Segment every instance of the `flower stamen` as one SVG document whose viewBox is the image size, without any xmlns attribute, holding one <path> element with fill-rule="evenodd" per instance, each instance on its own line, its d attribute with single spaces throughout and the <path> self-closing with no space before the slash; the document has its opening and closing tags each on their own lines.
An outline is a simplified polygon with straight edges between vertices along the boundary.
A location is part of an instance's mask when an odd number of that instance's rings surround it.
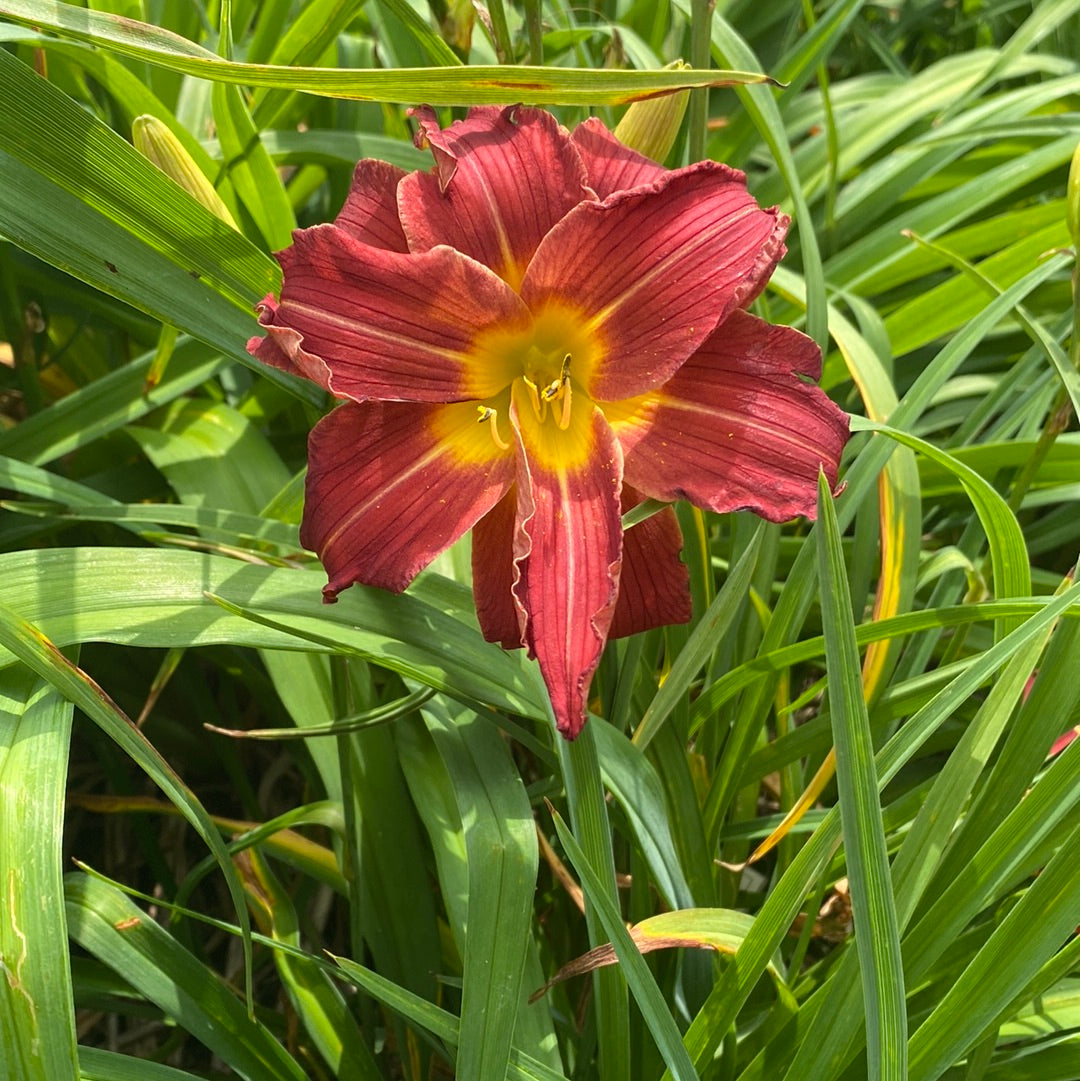
<svg viewBox="0 0 1080 1081">
<path fill-rule="evenodd" d="M 572 355 L 568 352 L 563 359 L 560 375 L 543 389 L 541 396 L 545 402 L 551 402 L 557 399 L 561 399 L 561 406 L 556 422 L 560 430 L 566 430 L 569 424 L 571 397 L 571 386 L 569 376 L 569 372 Z"/>
<path fill-rule="evenodd" d="M 538 421 L 542 423 L 546 419 L 548 398 L 546 391 L 541 392 L 537 386 L 528 376 L 524 376 L 523 380 L 528 390 L 528 396 L 536 417 Z"/>
<path fill-rule="evenodd" d="M 498 430 L 497 421 L 498 417 L 497 410 L 488 406 L 480 405 L 476 407 L 479 415 L 477 419 L 479 423 L 483 423 L 490 422 L 490 426 L 489 431 L 494 442 L 500 450 L 510 450 L 510 444 L 502 438 Z"/>
</svg>

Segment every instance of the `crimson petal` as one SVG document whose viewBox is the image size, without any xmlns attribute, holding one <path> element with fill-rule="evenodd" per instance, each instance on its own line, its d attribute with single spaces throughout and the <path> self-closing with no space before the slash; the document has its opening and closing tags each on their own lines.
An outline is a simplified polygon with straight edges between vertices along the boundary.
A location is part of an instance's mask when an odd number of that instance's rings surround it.
<svg viewBox="0 0 1080 1081">
<path fill-rule="evenodd" d="M 408 246 L 397 212 L 397 186 L 406 175 L 405 171 L 391 164 L 373 159 L 365 159 L 358 162 L 355 168 L 349 193 L 342 208 L 334 223 L 358 240 L 386 250 L 408 252 Z"/>
<path fill-rule="evenodd" d="M 486 640 L 499 643 L 506 649 L 523 647 L 522 616 L 512 594 L 514 575 L 513 549 L 517 511 L 517 489 L 514 485 L 491 511 L 477 522 L 472 534 L 472 565 L 474 598 L 481 630 Z"/>
<path fill-rule="evenodd" d="M 476 339 L 489 327 L 509 328 L 528 321 L 528 312 L 516 294 L 486 267 L 446 247 L 418 255 L 403 254 L 366 245 L 334 225 L 323 225 L 296 232 L 293 246 L 278 256 L 285 273 L 281 299 L 273 313 L 276 341 L 292 354 L 303 372 L 302 357 L 316 356 L 329 370 L 329 390 L 343 398 L 444 402 L 490 397 L 506 387 L 509 379 L 504 366 L 476 346 Z"/>
<path fill-rule="evenodd" d="M 688 622 L 692 614 L 688 569 L 680 558 L 684 539 L 673 508 L 666 508 L 626 530 L 623 536 L 623 555 L 618 597 L 608 638 L 619 638 L 665 625 Z M 642 496 L 625 483 L 622 490 L 622 514 L 641 502 Z"/>
<path fill-rule="evenodd" d="M 659 181 L 669 170 L 620 142 L 602 122 L 595 118 L 589 118 L 572 131 L 572 139 L 584 162 L 589 184 L 601 200 L 616 192 Z"/>
<path fill-rule="evenodd" d="M 484 425 L 477 425 L 475 408 L 467 404 L 440 406 L 414 403 L 344 403 L 321 420 L 311 433 L 305 510 L 301 532 L 301 543 L 319 554 L 329 578 L 323 597 L 332 602 L 340 591 L 357 582 L 401 592 L 422 568 L 462 535 L 502 497 L 513 478 L 513 455 L 496 447 Z"/>
<path fill-rule="evenodd" d="M 583 315 L 585 329 L 598 339 L 600 355 L 589 378 L 589 395 L 600 402 L 617 401 L 644 393 L 666 382 L 727 314 L 760 291 L 784 251 L 783 239 L 789 220 L 776 209 L 762 210 L 747 191 L 743 174 L 714 162 L 704 162 L 665 174 L 657 183 L 613 194 L 602 203 L 581 203 L 547 234 L 528 268 L 520 292 L 534 312 L 550 304 L 573 307 Z"/>
<path fill-rule="evenodd" d="M 552 423 L 540 423 L 515 400 L 511 413 L 518 442 L 518 515 L 514 549 L 516 576 L 512 592 L 525 617 L 525 640 L 531 655 L 536 657 L 549 692 L 559 731 L 568 739 L 575 738 L 585 723 L 589 685 L 605 644 L 617 597 L 621 555 L 620 489 L 622 457 L 617 441 L 600 411 L 584 403 L 574 409 L 567 432 L 559 432 Z"/>
<path fill-rule="evenodd" d="M 330 370 L 321 358 L 303 349 L 303 336 L 292 327 L 278 323 L 279 303 L 271 293 L 255 306 L 260 326 L 268 333 L 263 337 L 251 337 L 246 344 L 247 351 L 264 363 L 297 376 L 308 378 L 325 389 L 329 389 Z"/>
<path fill-rule="evenodd" d="M 419 122 L 418 145 L 430 147 L 436 159 L 435 173 L 411 173 L 399 187 L 399 211 L 412 251 L 422 251 L 444 243 L 482 262 L 515 287 L 542 238 L 573 206 L 592 195 L 587 186 L 584 167 L 568 135 L 549 113 L 537 109 L 484 107 L 471 109 L 467 118 L 441 131 L 431 108 L 415 110 Z"/>
<path fill-rule="evenodd" d="M 792 328 L 771 325 L 744 312 L 736 310 L 660 390 L 628 405 L 627 415 L 619 416 L 615 408 L 607 411 L 626 453 L 626 479 L 648 496 L 669 502 L 682 498 L 701 507 L 722 513 L 746 508 L 771 521 L 816 515 L 816 488 L 819 463 L 834 486 L 840 457 L 848 436 L 848 417 L 818 388 L 798 378 L 820 376 L 821 355 L 814 341 Z"/>
</svg>

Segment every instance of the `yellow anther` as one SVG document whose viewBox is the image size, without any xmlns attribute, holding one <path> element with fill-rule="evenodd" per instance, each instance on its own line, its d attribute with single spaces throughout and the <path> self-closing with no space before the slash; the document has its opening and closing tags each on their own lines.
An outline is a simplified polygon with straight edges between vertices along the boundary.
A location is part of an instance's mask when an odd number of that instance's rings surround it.
<svg viewBox="0 0 1080 1081">
<path fill-rule="evenodd" d="M 567 353 L 563 359 L 560 376 L 543 389 L 542 395 L 545 400 L 551 401 L 559 394 L 563 387 L 569 388 L 569 372 L 571 360 L 571 354 Z"/>
</svg>

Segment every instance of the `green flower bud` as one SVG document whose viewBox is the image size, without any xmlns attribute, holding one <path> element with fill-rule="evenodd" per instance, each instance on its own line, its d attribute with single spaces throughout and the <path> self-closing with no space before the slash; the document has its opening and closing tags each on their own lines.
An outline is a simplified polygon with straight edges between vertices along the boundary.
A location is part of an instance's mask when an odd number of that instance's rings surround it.
<svg viewBox="0 0 1080 1081">
<path fill-rule="evenodd" d="M 623 144 L 660 163 L 665 160 L 676 140 L 689 100 L 689 91 L 678 91 L 631 104 L 615 129 L 614 134 Z M 680 70 L 690 67 L 680 59 L 667 66 L 668 70 Z"/>
<path fill-rule="evenodd" d="M 228 209 L 207 178 L 198 167 L 183 145 L 165 124 L 154 116 L 143 114 L 133 120 L 132 131 L 134 147 L 154 165 L 183 188 L 209 210 L 227 224 L 236 229 L 236 224 Z"/>
<path fill-rule="evenodd" d="M 1074 247 L 1080 253 L 1080 144 L 1078 144 L 1073 156 L 1069 173 L 1067 186 L 1066 219 Z"/>
</svg>

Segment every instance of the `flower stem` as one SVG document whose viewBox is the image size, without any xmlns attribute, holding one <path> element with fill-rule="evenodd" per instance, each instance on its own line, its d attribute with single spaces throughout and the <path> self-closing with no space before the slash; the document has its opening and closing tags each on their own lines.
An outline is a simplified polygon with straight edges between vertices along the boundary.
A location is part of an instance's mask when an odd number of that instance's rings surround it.
<svg viewBox="0 0 1080 1081">
<path fill-rule="evenodd" d="M 710 44 L 712 15 L 716 0 L 691 0 L 690 57 L 692 68 L 703 69 L 711 66 Z M 690 161 L 698 161 L 705 157 L 708 114 L 708 88 L 693 91 L 689 108 L 688 146 Z"/>
<path fill-rule="evenodd" d="M 527 30 L 529 45 L 528 64 L 533 65 L 543 65 L 543 41 L 541 0 L 524 0 L 524 17 Z"/>
<path fill-rule="evenodd" d="M 1073 411 L 1066 387 L 1062 386 L 1056 394 L 1049 410 L 1047 420 L 1032 453 L 1015 479 L 1009 492 L 1008 505 L 1014 512 L 1018 511 L 1038 472 L 1057 439 L 1068 428 Z M 1080 370 L 1080 250 L 1072 274 L 1073 322 L 1069 355 L 1074 368 Z"/>
<path fill-rule="evenodd" d="M 488 9 L 491 20 L 491 27 L 497 56 L 500 63 L 506 64 L 513 63 L 513 48 L 511 40 L 504 6 L 502 0 L 489 0 Z"/>
</svg>

